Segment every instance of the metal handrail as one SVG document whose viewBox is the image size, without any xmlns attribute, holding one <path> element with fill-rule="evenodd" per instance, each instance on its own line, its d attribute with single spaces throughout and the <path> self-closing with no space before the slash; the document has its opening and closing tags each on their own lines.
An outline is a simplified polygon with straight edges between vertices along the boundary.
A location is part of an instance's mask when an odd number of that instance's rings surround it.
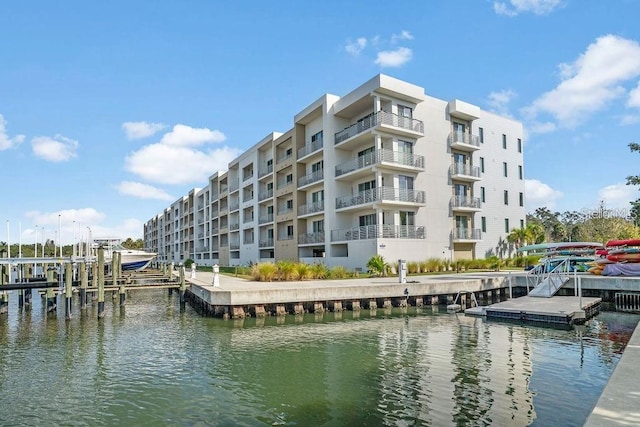
<svg viewBox="0 0 640 427">
<path fill-rule="evenodd" d="M 363 118 L 357 122 L 336 133 L 335 134 L 335 144 L 338 144 L 360 133 L 379 125 L 388 125 L 413 131 L 419 133 L 424 133 L 424 126 L 422 121 L 408 117 L 400 116 L 396 114 L 387 112 L 381 110 Z"/>
<path fill-rule="evenodd" d="M 358 157 L 344 163 L 340 164 L 335 167 L 335 176 L 337 177 L 350 172 L 381 163 L 388 163 L 424 169 L 424 156 L 385 149 L 380 149 L 375 151 Z"/>
<path fill-rule="evenodd" d="M 336 209 L 337 209 L 380 201 L 389 201 L 415 203 L 425 203 L 425 192 L 421 190 L 404 189 L 395 187 L 384 187 L 378 187 L 360 192 L 358 194 L 351 196 L 344 196 L 336 198 Z"/>
</svg>

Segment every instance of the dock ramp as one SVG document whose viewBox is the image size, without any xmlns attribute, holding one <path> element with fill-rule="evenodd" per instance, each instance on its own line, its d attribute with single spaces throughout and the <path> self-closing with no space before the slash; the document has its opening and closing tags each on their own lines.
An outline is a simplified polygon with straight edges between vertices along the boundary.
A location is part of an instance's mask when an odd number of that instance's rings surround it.
<svg viewBox="0 0 640 427">
<path fill-rule="evenodd" d="M 570 263 L 568 258 L 558 263 L 553 263 L 549 262 L 545 263 L 539 271 L 532 271 L 527 279 L 528 287 L 531 282 L 534 288 L 528 292 L 528 296 L 549 298 L 555 295 L 559 289 L 563 287 L 569 280 L 571 276 L 570 271 Z"/>
</svg>

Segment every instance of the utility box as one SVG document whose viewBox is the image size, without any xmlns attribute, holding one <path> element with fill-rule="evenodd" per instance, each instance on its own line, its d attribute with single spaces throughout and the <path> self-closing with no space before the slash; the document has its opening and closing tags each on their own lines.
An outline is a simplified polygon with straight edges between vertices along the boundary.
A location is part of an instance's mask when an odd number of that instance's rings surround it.
<svg viewBox="0 0 640 427">
<path fill-rule="evenodd" d="M 407 261 L 399 258 L 398 263 L 398 270 L 399 283 L 406 283 L 407 269 Z"/>
</svg>

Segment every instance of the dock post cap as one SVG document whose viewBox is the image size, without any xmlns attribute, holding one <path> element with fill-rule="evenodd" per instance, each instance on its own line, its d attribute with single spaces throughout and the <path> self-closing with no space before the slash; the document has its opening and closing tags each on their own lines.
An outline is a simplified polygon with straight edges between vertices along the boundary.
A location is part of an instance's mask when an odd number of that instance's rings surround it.
<svg viewBox="0 0 640 427">
<path fill-rule="evenodd" d="M 213 286 L 216 287 L 220 287 L 219 274 L 219 268 L 218 264 L 215 264 L 213 267 Z"/>
</svg>

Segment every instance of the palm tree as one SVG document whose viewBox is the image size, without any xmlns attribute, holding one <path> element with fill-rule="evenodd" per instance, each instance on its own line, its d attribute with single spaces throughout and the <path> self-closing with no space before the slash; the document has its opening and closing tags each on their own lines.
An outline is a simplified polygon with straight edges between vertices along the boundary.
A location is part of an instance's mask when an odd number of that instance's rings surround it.
<svg viewBox="0 0 640 427">
<path fill-rule="evenodd" d="M 507 237 L 507 242 L 514 244 L 516 249 L 520 248 L 522 245 L 527 243 L 527 239 L 528 235 L 526 228 L 518 228 L 511 231 Z"/>
</svg>

